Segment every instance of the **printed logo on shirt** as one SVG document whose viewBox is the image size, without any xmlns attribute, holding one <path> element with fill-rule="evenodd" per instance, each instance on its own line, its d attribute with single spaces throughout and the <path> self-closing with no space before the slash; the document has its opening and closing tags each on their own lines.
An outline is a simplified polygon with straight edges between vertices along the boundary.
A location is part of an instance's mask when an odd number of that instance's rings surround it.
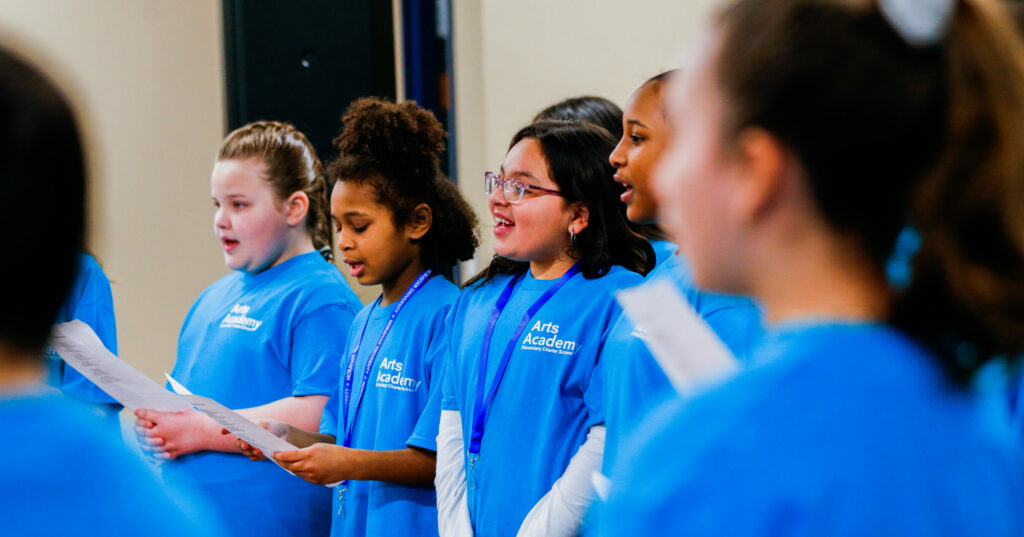
<svg viewBox="0 0 1024 537">
<path fill-rule="evenodd" d="M 236 303 L 222 321 L 220 328 L 236 328 L 248 331 L 255 331 L 260 327 L 263 321 L 256 320 L 246 315 L 250 310 L 250 306 L 244 306 Z"/>
<path fill-rule="evenodd" d="M 416 392 L 423 382 L 404 375 L 404 364 L 394 359 L 390 359 L 385 358 L 379 367 L 376 382 L 378 388 L 392 389 L 405 392 Z"/>
<path fill-rule="evenodd" d="M 543 322 L 538 320 L 534 324 L 523 340 L 520 350 L 527 350 L 547 352 L 562 355 L 570 355 L 574 354 L 577 344 L 575 341 L 559 337 L 559 325 L 552 322 Z"/>
</svg>

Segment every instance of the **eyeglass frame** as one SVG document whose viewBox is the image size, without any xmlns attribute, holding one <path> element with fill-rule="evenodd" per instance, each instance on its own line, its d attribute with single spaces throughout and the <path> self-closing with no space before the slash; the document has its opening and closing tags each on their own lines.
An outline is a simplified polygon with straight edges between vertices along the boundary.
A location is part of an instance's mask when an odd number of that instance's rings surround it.
<svg viewBox="0 0 1024 537">
<path fill-rule="evenodd" d="M 484 172 L 485 186 L 485 192 L 489 195 L 493 192 L 492 183 L 497 183 L 501 188 L 502 194 L 505 200 L 511 204 L 518 204 L 522 202 L 524 196 L 527 191 L 536 192 L 563 197 L 565 196 L 559 191 L 525 183 L 513 177 L 503 179 L 499 174 L 489 171 Z M 514 189 L 518 184 L 519 197 L 514 201 L 510 199 L 506 185 L 511 185 Z"/>
</svg>

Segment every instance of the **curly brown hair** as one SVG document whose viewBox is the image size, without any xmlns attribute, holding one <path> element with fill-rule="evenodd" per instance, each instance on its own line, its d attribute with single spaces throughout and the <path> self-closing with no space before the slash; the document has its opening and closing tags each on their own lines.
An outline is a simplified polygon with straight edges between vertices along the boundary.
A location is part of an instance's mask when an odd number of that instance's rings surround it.
<svg viewBox="0 0 1024 537">
<path fill-rule="evenodd" d="M 477 217 L 454 184 L 441 173 L 439 165 L 445 146 L 446 133 L 435 116 L 412 101 L 396 103 L 377 98 L 361 98 L 350 104 L 343 117 L 343 131 L 334 141 L 340 155 L 328 165 L 327 175 L 331 186 L 340 181 L 370 186 L 379 203 L 391 210 L 395 225 L 400 228 L 407 225 L 415 207 L 422 203 L 432 208 L 432 227 L 420 241 L 422 262 L 428 267 L 437 269 L 451 266 L 459 261 L 471 259 L 479 243 L 477 235 Z"/>
</svg>

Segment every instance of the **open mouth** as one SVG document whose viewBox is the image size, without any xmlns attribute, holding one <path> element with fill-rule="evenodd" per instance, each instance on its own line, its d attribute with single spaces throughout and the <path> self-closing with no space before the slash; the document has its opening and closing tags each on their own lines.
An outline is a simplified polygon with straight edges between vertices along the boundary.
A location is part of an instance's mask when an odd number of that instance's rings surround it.
<svg viewBox="0 0 1024 537">
<path fill-rule="evenodd" d="M 494 231 L 495 235 L 503 234 L 509 232 L 515 226 L 514 222 L 508 219 L 494 215 L 495 222 L 495 226 Z"/>
<path fill-rule="evenodd" d="M 233 239 L 221 238 L 222 246 L 225 252 L 231 252 L 239 245 L 239 241 Z"/>
<path fill-rule="evenodd" d="M 357 278 L 363 275 L 365 271 L 365 263 L 355 261 L 346 260 L 344 261 L 349 267 L 351 277 Z"/>
<path fill-rule="evenodd" d="M 625 190 L 620 194 L 620 200 L 624 203 L 628 204 L 632 198 L 634 191 L 634 189 L 632 185 L 624 180 L 620 175 L 617 174 L 613 176 L 613 180 L 623 186 Z"/>
</svg>

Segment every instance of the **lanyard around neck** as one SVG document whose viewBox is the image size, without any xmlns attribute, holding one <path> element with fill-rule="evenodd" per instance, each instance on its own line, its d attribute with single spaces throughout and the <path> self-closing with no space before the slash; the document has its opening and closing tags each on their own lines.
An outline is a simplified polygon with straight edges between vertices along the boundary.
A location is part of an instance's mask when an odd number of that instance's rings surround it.
<svg viewBox="0 0 1024 537">
<path fill-rule="evenodd" d="M 351 411 L 353 418 L 349 423 L 350 407 L 354 377 L 354 370 L 357 355 L 367 328 L 372 318 L 373 309 L 380 302 L 381 298 L 377 299 L 371 309 L 350 354 L 345 374 L 342 406 L 343 446 L 351 447 L 351 437 L 356 415 L 364 395 L 367 383 L 373 368 L 377 356 L 398 315 L 408 301 L 426 282 L 430 278 L 432 271 L 428 269 L 419 275 L 412 285 L 408 288 L 397 303 L 381 333 L 376 344 L 367 360 L 360 388 Z"/>
<path fill-rule="evenodd" d="M 581 271 L 578 262 L 557 280 L 524 314 L 506 346 L 489 391 L 484 395 L 489 349 L 495 326 L 510 298 L 514 288 L 526 273 L 513 277 L 505 287 L 493 309 L 484 334 L 479 364 L 472 430 L 469 453 L 478 456 L 485 425 L 487 413 L 507 368 L 511 356 L 522 333 L 532 318 L 551 297 L 574 276 Z"/>
</svg>

